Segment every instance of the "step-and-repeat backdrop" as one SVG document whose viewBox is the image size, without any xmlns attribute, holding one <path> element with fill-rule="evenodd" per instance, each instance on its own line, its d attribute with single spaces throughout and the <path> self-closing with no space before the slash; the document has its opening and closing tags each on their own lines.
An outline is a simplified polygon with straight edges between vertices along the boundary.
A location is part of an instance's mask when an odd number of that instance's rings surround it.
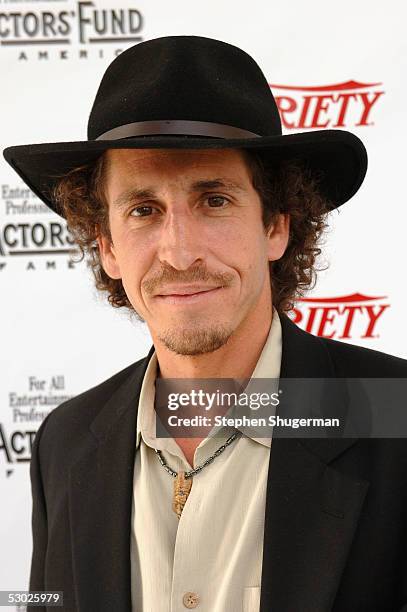
<svg viewBox="0 0 407 612">
<path fill-rule="evenodd" d="M 330 217 L 321 264 L 329 264 L 312 292 L 295 306 L 292 316 L 299 326 L 313 334 L 357 344 L 407 358 L 406 308 L 406 159 L 405 155 L 407 87 L 405 77 L 406 48 L 404 3 L 391 0 L 386 3 L 346 0 L 328 6 L 323 0 L 280 2 L 254 0 L 247 2 L 132 0 L 0 0 L 0 75 L 1 81 L 0 146 L 16 144 L 85 139 L 88 114 L 100 79 L 108 64 L 129 45 L 164 35 L 194 34 L 217 38 L 241 47 L 254 56 L 264 71 L 277 98 L 285 133 L 328 128 L 352 130 L 364 141 L 370 158 L 366 181 L 356 196 Z M 96 384 L 146 354 L 151 344 L 148 330 L 125 313 L 113 309 L 98 296 L 86 265 L 69 259 L 70 237 L 63 220 L 42 204 L 4 162 L 0 160 L 0 276 L 1 298 L 0 455 L 0 589 L 27 589 L 31 551 L 29 460 L 34 436 L 44 416 L 63 401 Z"/>
</svg>

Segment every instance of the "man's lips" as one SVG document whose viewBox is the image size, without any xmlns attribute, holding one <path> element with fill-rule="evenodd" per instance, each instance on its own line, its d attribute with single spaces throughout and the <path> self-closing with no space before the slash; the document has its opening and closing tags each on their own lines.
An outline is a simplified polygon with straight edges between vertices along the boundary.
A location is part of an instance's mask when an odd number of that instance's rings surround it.
<svg viewBox="0 0 407 612">
<path fill-rule="evenodd" d="M 204 300 L 211 297 L 219 292 L 223 287 L 199 288 L 179 288 L 175 289 L 171 288 L 171 293 L 165 293 L 156 295 L 155 298 L 170 304 L 179 304 L 192 303 Z"/>
<path fill-rule="evenodd" d="M 169 296 L 179 296 L 190 295 L 207 292 L 216 289 L 220 287 L 212 286 L 188 285 L 190 286 L 177 286 L 169 287 L 168 289 L 164 290 L 158 294 L 158 297 Z"/>
</svg>

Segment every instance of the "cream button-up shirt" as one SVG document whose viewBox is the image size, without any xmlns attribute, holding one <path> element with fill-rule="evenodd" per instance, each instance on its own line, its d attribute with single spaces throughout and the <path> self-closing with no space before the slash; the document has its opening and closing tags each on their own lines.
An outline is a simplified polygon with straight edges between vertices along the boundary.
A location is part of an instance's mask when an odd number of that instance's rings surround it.
<svg viewBox="0 0 407 612">
<path fill-rule="evenodd" d="M 209 436 L 200 442 L 194 453 L 194 467 L 188 463 L 183 452 L 173 438 L 156 438 L 154 405 L 157 358 L 155 352 L 150 360 L 144 377 L 139 400 L 132 512 L 131 546 L 132 612 L 184 612 L 188 609 L 194 609 L 198 612 L 259 612 L 263 545 L 266 487 L 272 438 L 253 438 L 245 434 L 235 440 L 214 461 L 193 477 L 193 486 L 179 520 L 172 509 L 173 487 L 174 480 L 161 465 L 154 449 L 161 450 L 166 463 L 175 471 L 187 471 L 199 465 L 216 451 L 235 429 L 224 427 L 225 438 Z M 282 343 L 281 325 L 277 312 L 274 308 L 272 322 L 266 342 L 251 378 L 280 378 Z"/>
</svg>

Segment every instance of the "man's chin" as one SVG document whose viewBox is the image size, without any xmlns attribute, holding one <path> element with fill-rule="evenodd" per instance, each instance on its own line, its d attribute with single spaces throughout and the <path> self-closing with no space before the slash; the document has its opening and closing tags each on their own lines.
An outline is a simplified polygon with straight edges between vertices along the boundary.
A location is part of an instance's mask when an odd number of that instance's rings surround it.
<svg viewBox="0 0 407 612">
<path fill-rule="evenodd" d="M 224 326 L 217 326 L 215 327 L 198 329 L 198 327 L 188 328 L 167 329 L 162 333 L 158 335 L 158 339 L 162 342 L 167 349 L 179 355 L 190 356 L 196 356 L 211 353 L 225 345 L 232 334 L 232 330 L 228 327 Z"/>
</svg>

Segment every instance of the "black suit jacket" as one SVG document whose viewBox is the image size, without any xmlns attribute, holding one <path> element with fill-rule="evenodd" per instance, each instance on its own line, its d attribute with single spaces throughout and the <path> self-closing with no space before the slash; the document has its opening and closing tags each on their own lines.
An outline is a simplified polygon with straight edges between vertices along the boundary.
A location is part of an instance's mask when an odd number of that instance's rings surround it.
<svg viewBox="0 0 407 612">
<path fill-rule="evenodd" d="M 398 612 L 407 601 L 407 442 L 403 439 L 291 439 L 275 438 L 272 445 L 267 487 L 261 591 L 261 612 Z M 34 443 L 31 465 L 33 504 L 33 552 L 30 582 L 30 590 L 63 590 L 64 610 L 86 612 L 127 612 L 131 610 L 130 557 L 131 510 L 138 398 L 149 355 L 96 387 L 59 406 L 42 423 Z M 407 377 L 407 361 L 375 351 L 313 336 L 303 331 L 285 315 L 281 317 L 283 338 L 281 377 Z"/>
</svg>

